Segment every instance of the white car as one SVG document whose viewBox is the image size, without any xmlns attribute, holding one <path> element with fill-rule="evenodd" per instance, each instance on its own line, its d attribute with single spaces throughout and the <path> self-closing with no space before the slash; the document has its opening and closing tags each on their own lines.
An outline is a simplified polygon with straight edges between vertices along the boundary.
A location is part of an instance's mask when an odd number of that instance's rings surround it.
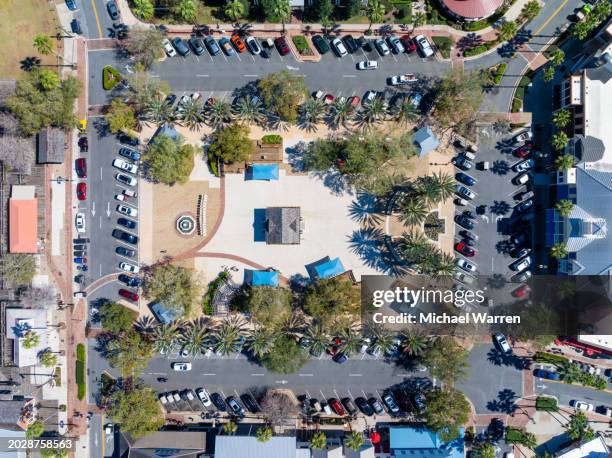
<svg viewBox="0 0 612 458">
<path fill-rule="evenodd" d="M 493 336 L 495 342 L 498 347 L 502 352 L 506 354 L 510 354 L 512 353 L 512 349 L 507 341 L 506 337 L 501 333 L 495 333 Z"/>
<path fill-rule="evenodd" d="M 346 48 L 342 42 L 339 38 L 335 38 L 332 42 L 332 46 L 339 57 L 343 57 L 348 54 Z"/>
<path fill-rule="evenodd" d="M 137 185 L 137 180 L 135 177 L 121 173 L 117 173 L 115 176 L 116 180 L 125 185 L 133 187 Z"/>
<path fill-rule="evenodd" d="M 135 209 L 131 207 L 124 205 L 119 204 L 121 205 L 117 205 L 116 210 L 120 213 L 128 216 L 135 217 L 138 215 L 138 211 Z"/>
<path fill-rule="evenodd" d="M 521 271 L 526 269 L 531 266 L 532 260 L 531 258 L 532 257 L 528 256 L 524 258 L 516 261 L 509 265 L 510 269 L 517 271 Z"/>
<path fill-rule="evenodd" d="M 139 273 L 139 267 L 135 265 L 125 262 L 120 262 L 119 264 L 119 268 L 124 271 L 134 273 Z"/>
<path fill-rule="evenodd" d="M 457 272 L 453 275 L 455 279 L 461 282 L 469 285 L 474 283 L 475 279 L 475 278 L 462 272 Z"/>
<path fill-rule="evenodd" d="M 475 193 L 466 187 L 462 185 L 457 184 L 456 187 L 456 193 L 462 197 L 466 198 L 464 199 L 472 200 L 476 197 L 476 193 Z"/>
<path fill-rule="evenodd" d="M 375 99 L 377 95 L 376 91 L 367 91 L 364 96 L 363 100 L 362 101 L 362 105 L 365 105 L 371 102 Z"/>
<path fill-rule="evenodd" d="M 456 260 L 456 265 L 460 268 L 470 273 L 474 273 L 477 269 L 476 265 L 462 258 L 460 258 Z"/>
<path fill-rule="evenodd" d="M 192 98 L 188 95 L 186 94 L 180 97 L 177 107 L 181 108 Z"/>
<path fill-rule="evenodd" d="M 522 174 L 517 176 L 512 180 L 515 185 L 523 185 L 529 182 L 530 181 L 530 177 L 528 173 L 524 173 Z"/>
<path fill-rule="evenodd" d="M 585 402 L 583 401 L 573 400 L 571 401 L 570 402 L 570 406 L 575 408 L 576 410 L 589 411 L 593 411 L 594 409 L 593 405 Z"/>
<path fill-rule="evenodd" d="M 136 174 L 138 170 L 138 166 L 118 158 L 116 158 L 115 160 L 114 158 L 112 165 L 117 168 L 124 171 L 134 174 Z"/>
<path fill-rule="evenodd" d="M 201 95 L 199 92 L 193 92 L 190 97 L 194 102 L 200 99 Z"/>
<path fill-rule="evenodd" d="M 360 70 L 374 70 L 378 68 L 378 64 L 377 61 L 374 61 L 369 60 L 365 61 L 361 61 L 357 64 L 357 68 Z"/>
<path fill-rule="evenodd" d="M 76 214 L 75 219 L 75 226 L 78 233 L 86 233 L 86 229 L 85 214 L 80 212 Z"/>
<path fill-rule="evenodd" d="M 184 393 L 187 400 L 192 401 L 195 399 L 193 394 L 192 391 L 193 390 L 188 390 Z"/>
<path fill-rule="evenodd" d="M 171 364 L 171 368 L 175 371 L 190 371 L 192 367 L 192 366 L 190 362 L 175 362 Z"/>
<path fill-rule="evenodd" d="M 163 394 L 161 394 L 158 396 L 160 401 L 162 405 L 166 405 L 168 401 L 166 398 L 167 397 Z"/>
<path fill-rule="evenodd" d="M 122 202 L 126 202 L 128 199 L 128 197 L 126 195 L 122 194 L 116 194 L 115 197 L 115 199 Z"/>
<path fill-rule="evenodd" d="M 533 138 L 532 134 L 530 130 L 528 130 L 515 135 L 511 140 L 513 144 L 517 144 L 524 143 L 532 139 Z"/>
<path fill-rule="evenodd" d="M 166 53 L 169 57 L 173 57 L 177 54 L 169 39 L 165 38 L 162 40 L 162 44 Z"/>
<path fill-rule="evenodd" d="M 532 159 L 528 159 L 517 163 L 512 166 L 512 170 L 516 172 L 524 172 L 529 170 L 533 168 L 534 166 L 534 162 Z"/>
<path fill-rule="evenodd" d="M 207 407 L 212 405 L 208 392 L 203 388 L 198 388 L 197 390 L 196 388 L 196 393 L 198 396 L 203 405 Z"/>
<path fill-rule="evenodd" d="M 417 82 L 419 80 L 413 75 L 415 74 L 405 74 L 403 75 L 397 75 L 390 77 L 390 83 L 392 86 L 396 86 L 401 85 Z"/>
<path fill-rule="evenodd" d="M 180 396 L 178 392 L 176 391 L 171 394 L 171 395 L 174 402 L 179 402 L 180 400 Z"/>
<path fill-rule="evenodd" d="M 424 57 L 429 57 L 433 55 L 434 53 L 433 49 L 428 41 L 425 36 L 421 35 L 419 35 L 414 38 L 414 40 Z"/>
</svg>

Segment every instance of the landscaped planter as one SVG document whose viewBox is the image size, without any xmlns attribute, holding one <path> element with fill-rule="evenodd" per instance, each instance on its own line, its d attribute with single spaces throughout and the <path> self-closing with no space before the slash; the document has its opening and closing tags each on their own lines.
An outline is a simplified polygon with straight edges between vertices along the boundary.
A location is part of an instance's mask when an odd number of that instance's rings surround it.
<svg viewBox="0 0 612 458">
<path fill-rule="evenodd" d="M 103 89 L 108 91 L 113 89 L 121 80 L 121 76 L 120 72 L 111 66 L 105 66 L 103 69 Z"/>
<path fill-rule="evenodd" d="M 310 46 L 306 38 L 302 35 L 292 36 L 292 41 L 298 53 L 302 56 L 313 56 L 314 52 Z"/>
</svg>

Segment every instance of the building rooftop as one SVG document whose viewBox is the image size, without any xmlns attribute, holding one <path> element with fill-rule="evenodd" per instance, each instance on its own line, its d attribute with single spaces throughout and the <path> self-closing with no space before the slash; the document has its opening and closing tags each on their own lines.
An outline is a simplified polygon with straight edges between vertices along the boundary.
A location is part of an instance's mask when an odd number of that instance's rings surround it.
<svg viewBox="0 0 612 458">
<path fill-rule="evenodd" d="M 272 437 L 269 441 L 264 443 L 257 441 L 257 438 L 252 436 L 217 436 L 215 444 L 215 458 L 235 458 L 239 457 L 258 458 L 296 458 L 300 456 L 295 437 Z"/>
<path fill-rule="evenodd" d="M 64 162 L 64 151 L 66 147 L 65 142 L 65 135 L 63 131 L 59 129 L 50 127 L 46 127 L 38 133 L 37 158 L 37 162 L 41 164 L 50 163 L 54 163 L 59 164 Z"/>
<path fill-rule="evenodd" d="M 14 253 L 37 253 L 38 249 L 37 243 L 38 209 L 38 204 L 35 195 L 35 186 L 27 186 L 13 185 L 11 189 L 11 197 L 9 201 L 9 252 Z"/>
<path fill-rule="evenodd" d="M 413 135 L 413 140 L 417 147 L 419 151 L 419 156 L 421 157 L 436 149 L 439 145 L 439 141 L 429 126 L 423 126 Z"/>
<path fill-rule="evenodd" d="M 608 458 L 609 450 L 602 436 L 599 435 L 590 441 L 574 445 L 562 450 L 555 455 L 558 458 Z"/>
<path fill-rule="evenodd" d="M 43 309 L 7 308 L 5 312 L 6 321 L 5 326 L 5 338 L 14 340 L 14 363 L 19 367 L 24 367 L 38 364 L 38 352 L 42 349 L 47 347 L 46 318 L 47 311 Z M 25 348 L 22 343 L 23 339 L 23 335 L 27 330 L 31 330 L 39 335 L 39 344 L 32 348 Z"/>
<path fill-rule="evenodd" d="M 0 428 L 7 429 L 13 431 L 21 431 L 26 430 L 31 423 L 35 420 L 36 414 L 36 403 L 34 398 L 15 398 L 11 400 L 0 400 Z"/>
<path fill-rule="evenodd" d="M 159 457 L 188 458 L 195 458 L 206 452 L 206 433 L 202 431 L 159 431 L 139 438 L 133 438 L 127 433 L 122 435 L 128 450 L 127 458 L 155 458 Z"/>
<path fill-rule="evenodd" d="M 300 227 L 301 223 L 300 211 L 300 207 L 268 207 L 266 210 L 265 220 L 266 232 L 266 242 L 269 244 L 299 244 L 301 231 Z"/>
<path fill-rule="evenodd" d="M 491 16 L 496 10 L 502 6 L 504 0 L 441 0 L 444 6 L 456 16 L 471 20 L 475 20 Z"/>
<path fill-rule="evenodd" d="M 464 458 L 464 430 L 460 429 L 460 436 L 456 439 L 450 442 L 446 442 L 441 439 L 438 434 L 431 431 L 425 428 L 405 427 L 392 427 L 388 428 L 390 433 L 389 440 L 389 445 L 393 456 L 398 457 L 443 458 Z"/>
</svg>

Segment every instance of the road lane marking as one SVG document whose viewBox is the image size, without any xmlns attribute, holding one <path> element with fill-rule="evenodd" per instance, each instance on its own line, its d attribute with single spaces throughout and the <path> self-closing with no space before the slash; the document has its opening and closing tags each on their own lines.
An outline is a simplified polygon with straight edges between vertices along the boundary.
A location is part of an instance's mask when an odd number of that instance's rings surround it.
<svg viewBox="0 0 612 458">
<path fill-rule="evenodd" d="M 314 376 L 314 374 L 299 374 L 300 377 L 310 377 Z"/>
<path fill-rule="evenodd" d="M 200 375 L 209 376 L 215 376 L 218 374 L 212 373 L 204 373 Z M 225 398 L 225 395 L 224 396 Z"/>
<path fill-rule="evenodd" d="M 542 25 L 533 35 L 536 36 L 540 34 L 540 33 L 550 22 L 561 10 L 568 2 L 568 0 L 564 0 L 561 4 Z"/>
<path fill-rule="evenodd" d="M 92 7 L 98 30 L 99 34 L 99 38 L 103 38 L 102 30 L 101 25 L 99 19 L 98 13 L 95 4 L 95 0 L 91 0 Z"/>
<path fill-rule="evenodd" d="M 262 373 L 253 373 L 255 374 L 251 374 L 251 376 L 264 376 L 264 374 Z"/>
<path fill-rule="evenodd" d="M 341 75 L 345 78 L 356 78 L 356 75 Z"/>
<path fill-rule="evenodd" d="M 244 74 L 243 77 L 258 77 L 258 75 L 256 74 Z"/>
<path fill-rule="evenodd" d="M 196 74 L 196 77 L 207 78 L 210 76 L 206 74 L 207 75 L 202 74 L 198 74 L 197 76 Z"/>
<path fill-rule="evenodd" d="M 349 377 L 359 377 L 363 375 L 361 374 L 353 374 L 349 373 L 349 375 L 348 373 Z"/>
</svg>

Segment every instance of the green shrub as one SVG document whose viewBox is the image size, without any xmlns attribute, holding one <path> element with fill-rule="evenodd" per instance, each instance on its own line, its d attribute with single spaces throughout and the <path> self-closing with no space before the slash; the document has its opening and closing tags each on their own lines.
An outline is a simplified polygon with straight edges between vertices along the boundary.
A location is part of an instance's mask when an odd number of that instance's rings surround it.
<svg viewBox="0 0 612 458">
<path fill-rule="evenodd" d="M 77 396 L 79 400 L 83 400 L 85 398 L 86 390 L 85 384 L 79 384 L 77 387 Z"/>
<path fill-rule="evenodd" d="M 493 77 L 493 81 L 495 85 L 499 85 L 507 68 L 507 63 L 504 62 L 498 65 L 496 72 L 495 70 L 495 76 Z"/>
<path fill-rule="evenodd" d="M 484 42 L 484 43 L 468 50 L 464 51 L 464 57 L 468 57 L 478 55 L 483 53 L 489 50 L 494 47 L 497 43 L 497 41 L 487 41 L 489 42 Z"/>
<path fill-rule="evenodd" d="M 554 364 L 561 367 L 565 367 L 565 365 L 569 363 L 568 359 L 562 356 L 544 352 L 536 352 L 534 357 L 534 361 L 540 363 L 547 363 Z"/>
<path fill-rule="evenodd" d="M 554 398 L 546 396 L 538 396 L 536 399 L 536 410 L 543 411 L 556 412 L 559 410 L 557 400 Z"/>
<path fill-rule="evenodd" d="M 61 387 L 62 383 L 61 382 L 61 367 L 56 365 L 53 376 L 55 385 L 57 387 Z"/>
<path fill-rule="evenodd" d="M 520 111 L 522 107 L 522 102 L 520 99 L 514 98 L 512 102 L 511 112 L 514 113 L 516 113 Z"/>
<path fill-rule="evenodd" d="M 82 361 L 78 361 L 77 359 L 76 364 L 76 380 L 77 384 L 80 384 L 85 382 L 85 363 Z"/>
<path fill-rule="evenodd" d="M 84 344 L 80 343 L 77 345 L 76 352 L 76 359 L 84 362 L 86 357 L 85 348 Z"/>
<path fill-rule="evenodd" d="M 301 55 L 312 55 L 312 51 L 309 46 L 307 41 L 304 36 L 300 35 L 298 35 L 291 38 L 298 51 Z"/>
<path fill-rule="evenodd" d="M 453 40 L 447 37 L 441 36 L 433 36 L 432 39 L 435 45 L 438 49 L 444 58 L 449 58 L 451 49 L 453 42 Z"/>
<path fill-rule="evenodd" d="M 62 412 L 66 412 L 67 406 L 66 408 L 66 404 L 60 404 L 58 407 L 59 411 Z"/>
<path fill-rule="evenodd" d="M 465 23 L 464 27 L 464 30 L 469 31 L 476 31 L 481 30 L 489 26 L 489 22 L 485 19 L 482 20 L 470 22 Z"/>
<path fill-rule="evenodd" d="M 281 135 L 273 134 L 269 134 L 262 137 L 261 142 L 264 144 L 282 144 L 283 139 Z"/>
<path fill-rule="evenodd" d="M 208 156 L 208 163 L 212 172 L 214 176 L 219 177 L 220 175 L 217 164 L 217 158 L 213 156 L 212 156 L 209 151 Z"/>
<path fill-rule="evenodd" d="M 77 359 L 75 364 L 76 380 L 78 391 L 78 399 L 81 400 L 85 397 L 85 383 L 86 379 L 85 374 L 85 357 L 86 359 L 85 351 L 85 347 L 83 343 L 78 343 L 76 350 L 76 355 Z"/>
<path fill-rule="evenodd" d="M 104 90 L 110 90 L 114 88 L 121 80 L 121 76 L 120 72 L 111 66 L 105 66 L 103 69 L 103 86 Z"/>
</svg>

